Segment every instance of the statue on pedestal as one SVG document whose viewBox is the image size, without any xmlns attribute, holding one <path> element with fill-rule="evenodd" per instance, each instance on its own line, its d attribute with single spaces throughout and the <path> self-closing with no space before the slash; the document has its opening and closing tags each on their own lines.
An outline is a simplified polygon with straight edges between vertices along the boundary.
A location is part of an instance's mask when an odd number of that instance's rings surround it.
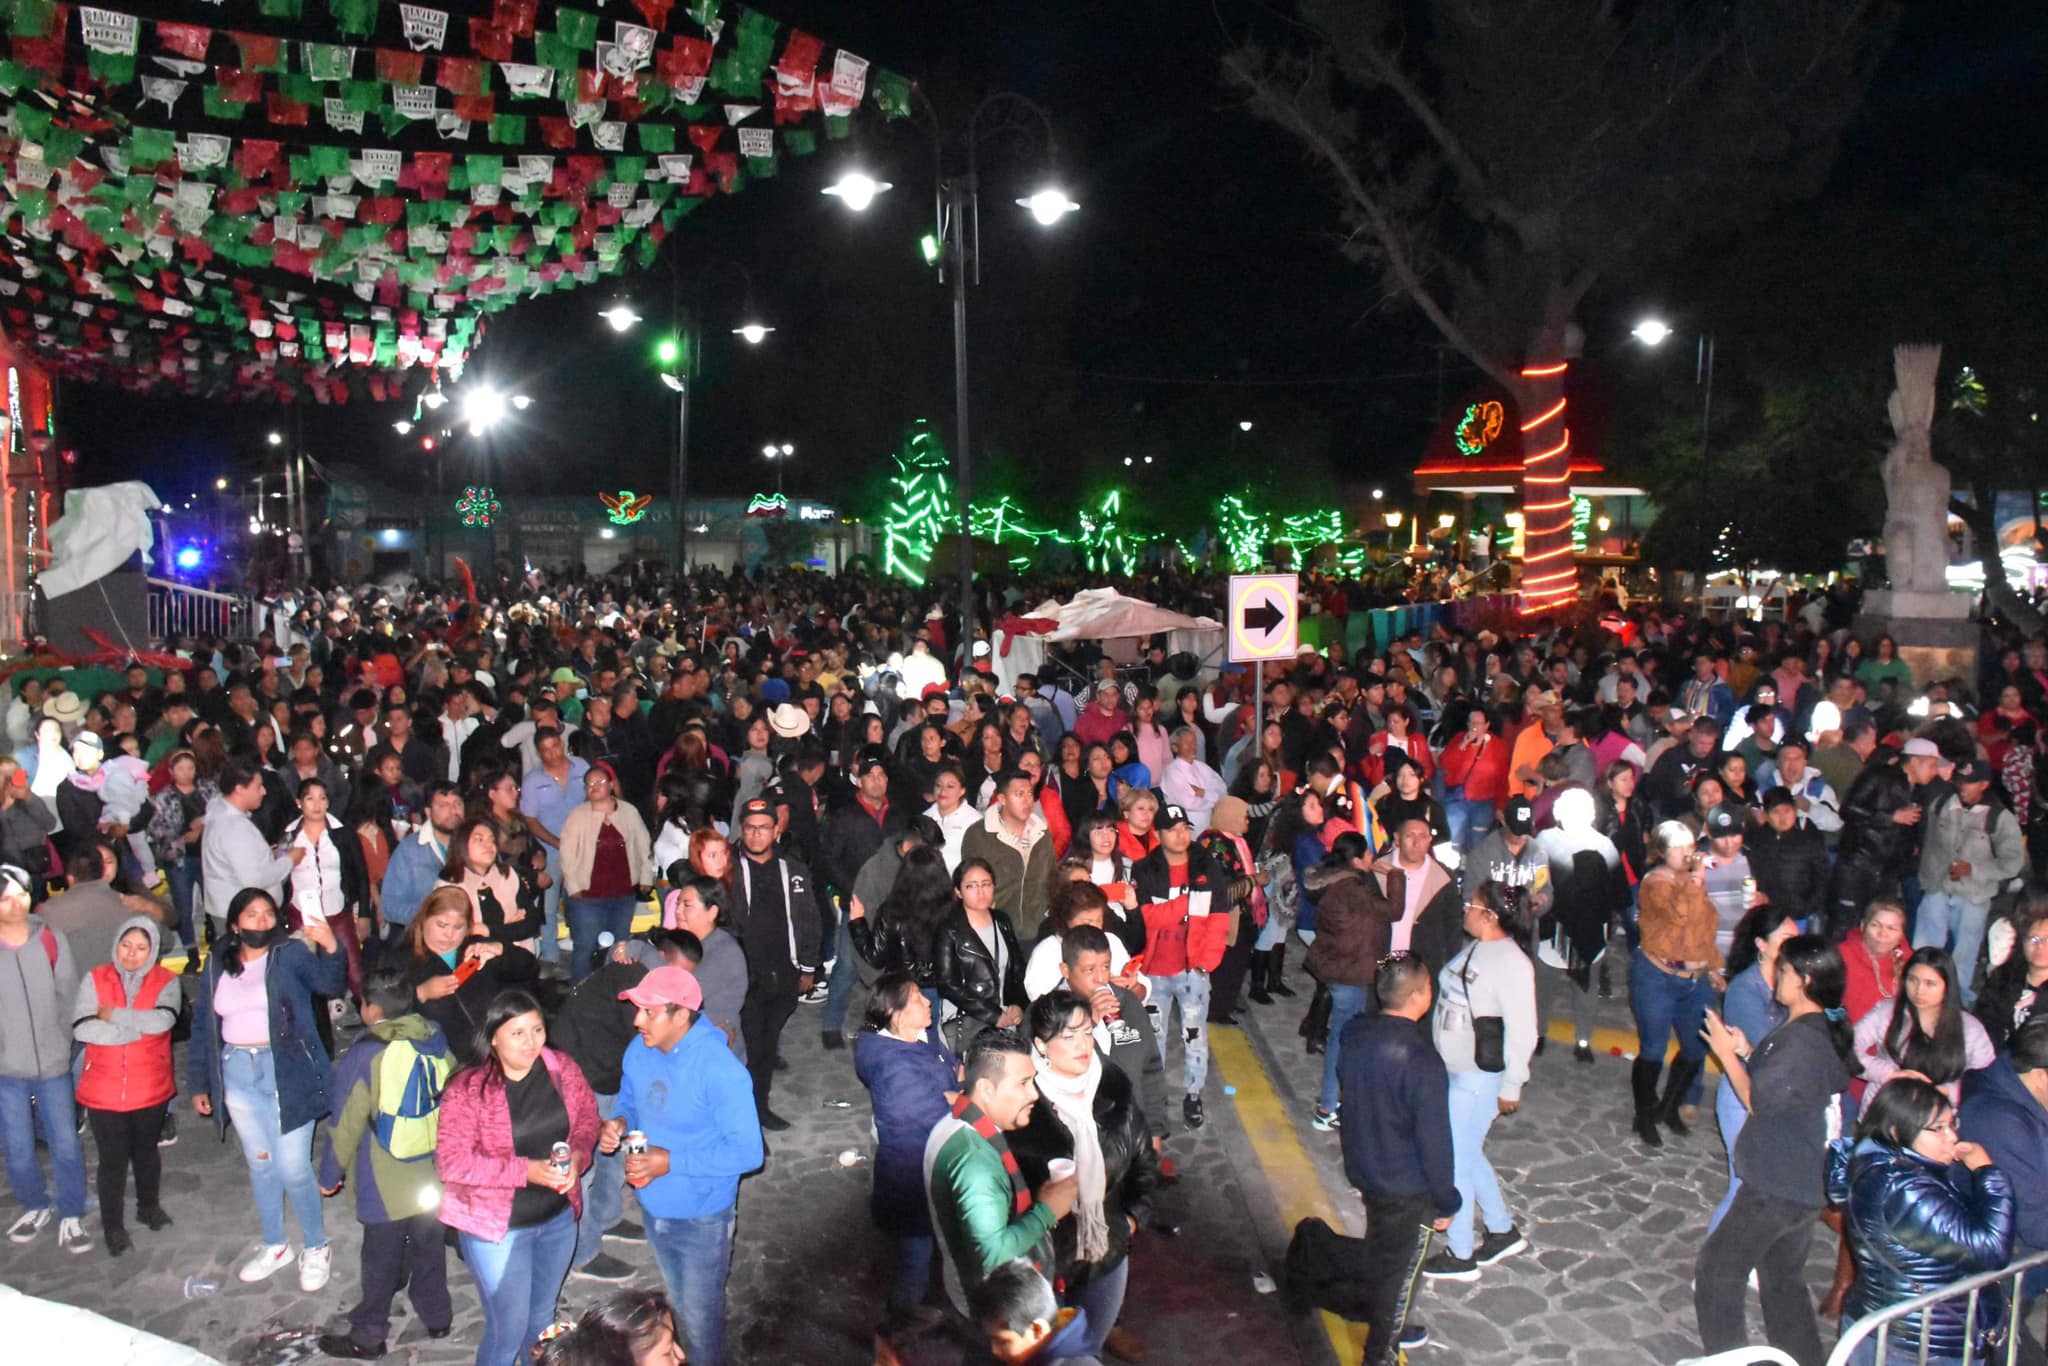
<svg viewBox="0 0 2048 1366">
<path fill-rule="evenodd" d="M 1931 457 L 1930 433 L 1936 399 L 1936 381 L 1941 352 L 1940 345 L 1899 345 L 1894 348 L 1895 387 L 1886 407 L 1896 438 L 1881 467 L 1887 500 L 1884 536 L 1889 581 L 1894 594 L 1947 592 L 1948 541 L 1947 523 L 1951 484 L 1948 471 Z"/>
</svg>

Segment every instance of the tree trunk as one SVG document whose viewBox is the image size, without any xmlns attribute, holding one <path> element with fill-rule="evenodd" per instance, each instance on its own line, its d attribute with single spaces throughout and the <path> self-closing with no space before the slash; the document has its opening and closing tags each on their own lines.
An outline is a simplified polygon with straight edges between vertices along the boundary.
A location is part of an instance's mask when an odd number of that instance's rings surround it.
<svg viewBox="0 0 2048 1366">
<path fill-rule="evenodd" d="M 1535 332 L 1513 389 L 1524 466 L 1520 477 L 1523 538 L 1521 609 L 1526 616 L 1564 606 L 1577 599 L 1577 565 L 1571 548 L 1572 498 L 1570 483 L 1571 448 L 1566 394 L 1565 319 L 1547 320 Z"/>
<path fill-rule="evenodd" d="M 2035 608 L 2022 591 L 2014 587 L 2006 573 L 1998 540 L 1994 490 L 1980 481 L 1972 480 L 1970 500 L 1953 499 L 1949 509 L 1963 520 L 1979 550 L 1986 586 L 1986 595 L 1995 611 L 2010 625 L 2029 638 L 2048 631 L 2048 617 Z"/>
</svg>

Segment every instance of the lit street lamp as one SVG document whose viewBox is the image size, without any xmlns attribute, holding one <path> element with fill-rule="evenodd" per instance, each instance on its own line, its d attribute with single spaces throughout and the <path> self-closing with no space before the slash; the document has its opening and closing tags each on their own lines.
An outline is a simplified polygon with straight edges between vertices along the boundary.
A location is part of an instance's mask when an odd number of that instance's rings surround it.
<svg viewBox="0 0 2048 1366">
<path fill-rule="evenodd" d="M 776 471 L 776 490 L 779 498 L 784 494 L 784 467 L 794 453 L 794 444 L 785 442 L 778 445 L 773 443 L 766 444 L 762 449 L 763 456 L 774 463 Z"/>
<path fill-rule="evenodd" d="M 991 93 L 975 109 L 956 138 L 950 139 L 937 111 L 921 87 L 912 86 L 912 99 L 922 101 L 928 120 L 917 125 L 931 136 L 937 185 L 935 233 L 923 243 L 926 257 L 937 265 L 941 281 L 950 285 L 955 379 L 957 496 L 959 501 L 960 638 L 956 643 L 963 669 L 971 658 L 976 626 L 971 518 L 972 472 L 967 313 L 968 284 L 979 282 L 981 262 L 978 193 L 979 140 L 1042 132 L 1048 157 L 1054 142 L 1050 117 L 1041 106 L 1012 92 Z M 867 209 L 878 195 L 892 187 L 861 169 L 850 169 L 823 191 L 856 213 Z M 1045 185 L 1020 203 L 1039 226 L 1050 228 L 1080 208 L 1061 188 Z M 952 174 L 947 173 L 948 147 L 960 154 Z"/>
<path fill-rule="evenodd" d="M 749 322 L 732 329 L 734 335 L 738 335 L 751 345 L 759 345 L 768 334 L 776 330 L 774 327 L 757 322 Z"/>
<path fill-rule="evenodd" d="M 892 183 L 879 181 L 864 172 L 856 170 L 843 174 L 837 182 L 823 189 L 822 193 L 838 198 L 843 205 L 853 212 L 863 212 L 870 207 L 878 195 L 893 188 Z"/>
<path fill-rule="evenodd" d="M 267 438 L 268 444 L 274 447 L 283 445 L 283 439 L 282 434 L 274 430 L 268 433 Z"/>
<path fill-rule="evenodd" d="M 628 304 L 620 302 L 599 313 L 600 317 L 606 321 L 613 331 L 622 334 L 628 331 L 641 320 L 641 316 Z"/>
<path fill-rule="evenodd" d="M 1695 383 L 1702 388 L 1703 401 L 1700 431 L 1700 454 L 1703 476 L 1711 477 L 1710 442 L 1711 412 L 1715 359 L 1716 340 L 1713 334 L 1702 333 L 1697 341 Z M 1673 335 L 1673 329 L 1662 320 L 1654 317 L 1645 317 L 1631 331 L 1631 335 L 1645 347 L 1656 348 Z"/>
</svg>

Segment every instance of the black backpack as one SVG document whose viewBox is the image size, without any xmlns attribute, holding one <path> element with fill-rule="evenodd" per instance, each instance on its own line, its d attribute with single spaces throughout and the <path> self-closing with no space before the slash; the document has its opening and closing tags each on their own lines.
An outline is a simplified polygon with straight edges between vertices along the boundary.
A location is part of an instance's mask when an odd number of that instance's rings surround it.
<svg viewBox="0 0 2048 1366">
<path fill-rule="evenodd" d="M 1285 1291 L 1290 1309 L 1298 1313 L 1324 1309 L 1352 1321 L 1364 1322 L 1370 1319 L 1364 1256 L 1364 1240 L 1339 1234 L 1320 1218 L 1310 1217 L 1297 1223 L 1285 1258 Z"/>
</svg>

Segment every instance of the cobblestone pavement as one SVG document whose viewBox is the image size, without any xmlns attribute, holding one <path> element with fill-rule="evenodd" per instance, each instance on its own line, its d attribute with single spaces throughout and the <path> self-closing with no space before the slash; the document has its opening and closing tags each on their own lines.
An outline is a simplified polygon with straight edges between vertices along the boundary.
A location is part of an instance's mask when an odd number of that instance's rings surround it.
<svg viewBox="0 0 2048 1366">
<path fill-rule="evenodd" d="M 1476 1285 L 1429 1284 L 1417 1306 L 1436 1338 L 1412 1360 L 1468 1365 L 1563 1360 L 1593 1366 L 1675 1362 L 1696 1353 L 1689 1286 L 1693 1258 L 1726 1176 L 1722 1146 L 1710 1127 L 1648 1156 L 1629 1133 L 1626 1063 L 1613 1056 L 1576 1066 L 1568 1048 L 1553 1046 L 1538 1060 L 1520 1112 L 1497 1123 L 1488 1147 L 1531 1250 L 1487 1269 Z M 1295 1035 L 1309 985 L 1297 966 L 1290 976 L 1303 995 L 1244 1011 L 1245 1030 L 1218 1030 L 1204 1129 L 1169 1140 L 1182 1180 L 1162 1196 L 1162 1215 L 1179 1233 L 1149 1232 L 1138 1242 L 1124 1324 L 1149 1342 L 1151 1362 L 1198 1365 L 1255 1361 L 1316 1366 L 1357 1360 L 1355 1336 L 1335 1319 L 1288 1316 L 1281 1296 L 1254 1288 L 1260 1272 L 1277 1279 L 1293 1217 L 1328 1210 L 1358 1233 L 1361 1209 L 1343 1177 L 1337 1134 L 1314 1132 L 1306 1122 L 1320 1072 Z M 777 1078 L 774 1104 L 796 1127 L 771 1139 L 768 1169 L 744 1184 L 731 1288 L 733 1360 L 740 1363 L 860 1363 L 872 1360 L 871 1328 L 890 1273 L 890 1249 L 867 1221 L 869 1109 L 846 1052 L 824 1052 L 815 1008 L 802 1009 L 784 1037 L 791 1070 Z M 26 1292 L 80 1305 L 247 1366 L 320 1358 L 310 1336 L 340 1326 L 358 1284 L 358 1231 L 345 1197 L 326 1206 L 336 1252 L 334 1281 L 318 1295 L 300 1295 L 292 1270 L 254 1288 L 233 1281 L 232 1265 L 255 1244 L 255 1218 L 238 1149 L 185 1110 L 182 1141 L 166 1151 L 166 1206 L 177 1226 L 160 1234 L 132 1226 L 136 1249 L 123 1258 L 60 1255 L 50 1234 L 26 1249 L 0 1242 L 0 1279 Z M 481 1316 L 467 1275 L 450 1252 L 458 1331 L 449 1341 L 429 1342 L 401 1298 L 388 1359 L 406 1366 L 452 1366 L 472 1360 Z M 958 1361 L 960 1341 L 940 1335 L 908 1350 L 907 1366 Z M 606 1248 L 659 1284 L 647 1246 L 609 1241 Z M 186 1300 L 185 1278 L 206 1273 L 225 1279 L 219 1295 Z M 610 1287 L 572 1276 L 563 1299 L 567 1311 Z M 1619 981 L 1616 1000 L 1602 1003 L 1603 1029 L 1629 1029 Z M 1833 1247 L 1817 1236 L 1809 1282 L 1823 1284 Z M 0 1199 L 0 1220 L 11 1222 L 16 1203 Z"/>
</svg>

